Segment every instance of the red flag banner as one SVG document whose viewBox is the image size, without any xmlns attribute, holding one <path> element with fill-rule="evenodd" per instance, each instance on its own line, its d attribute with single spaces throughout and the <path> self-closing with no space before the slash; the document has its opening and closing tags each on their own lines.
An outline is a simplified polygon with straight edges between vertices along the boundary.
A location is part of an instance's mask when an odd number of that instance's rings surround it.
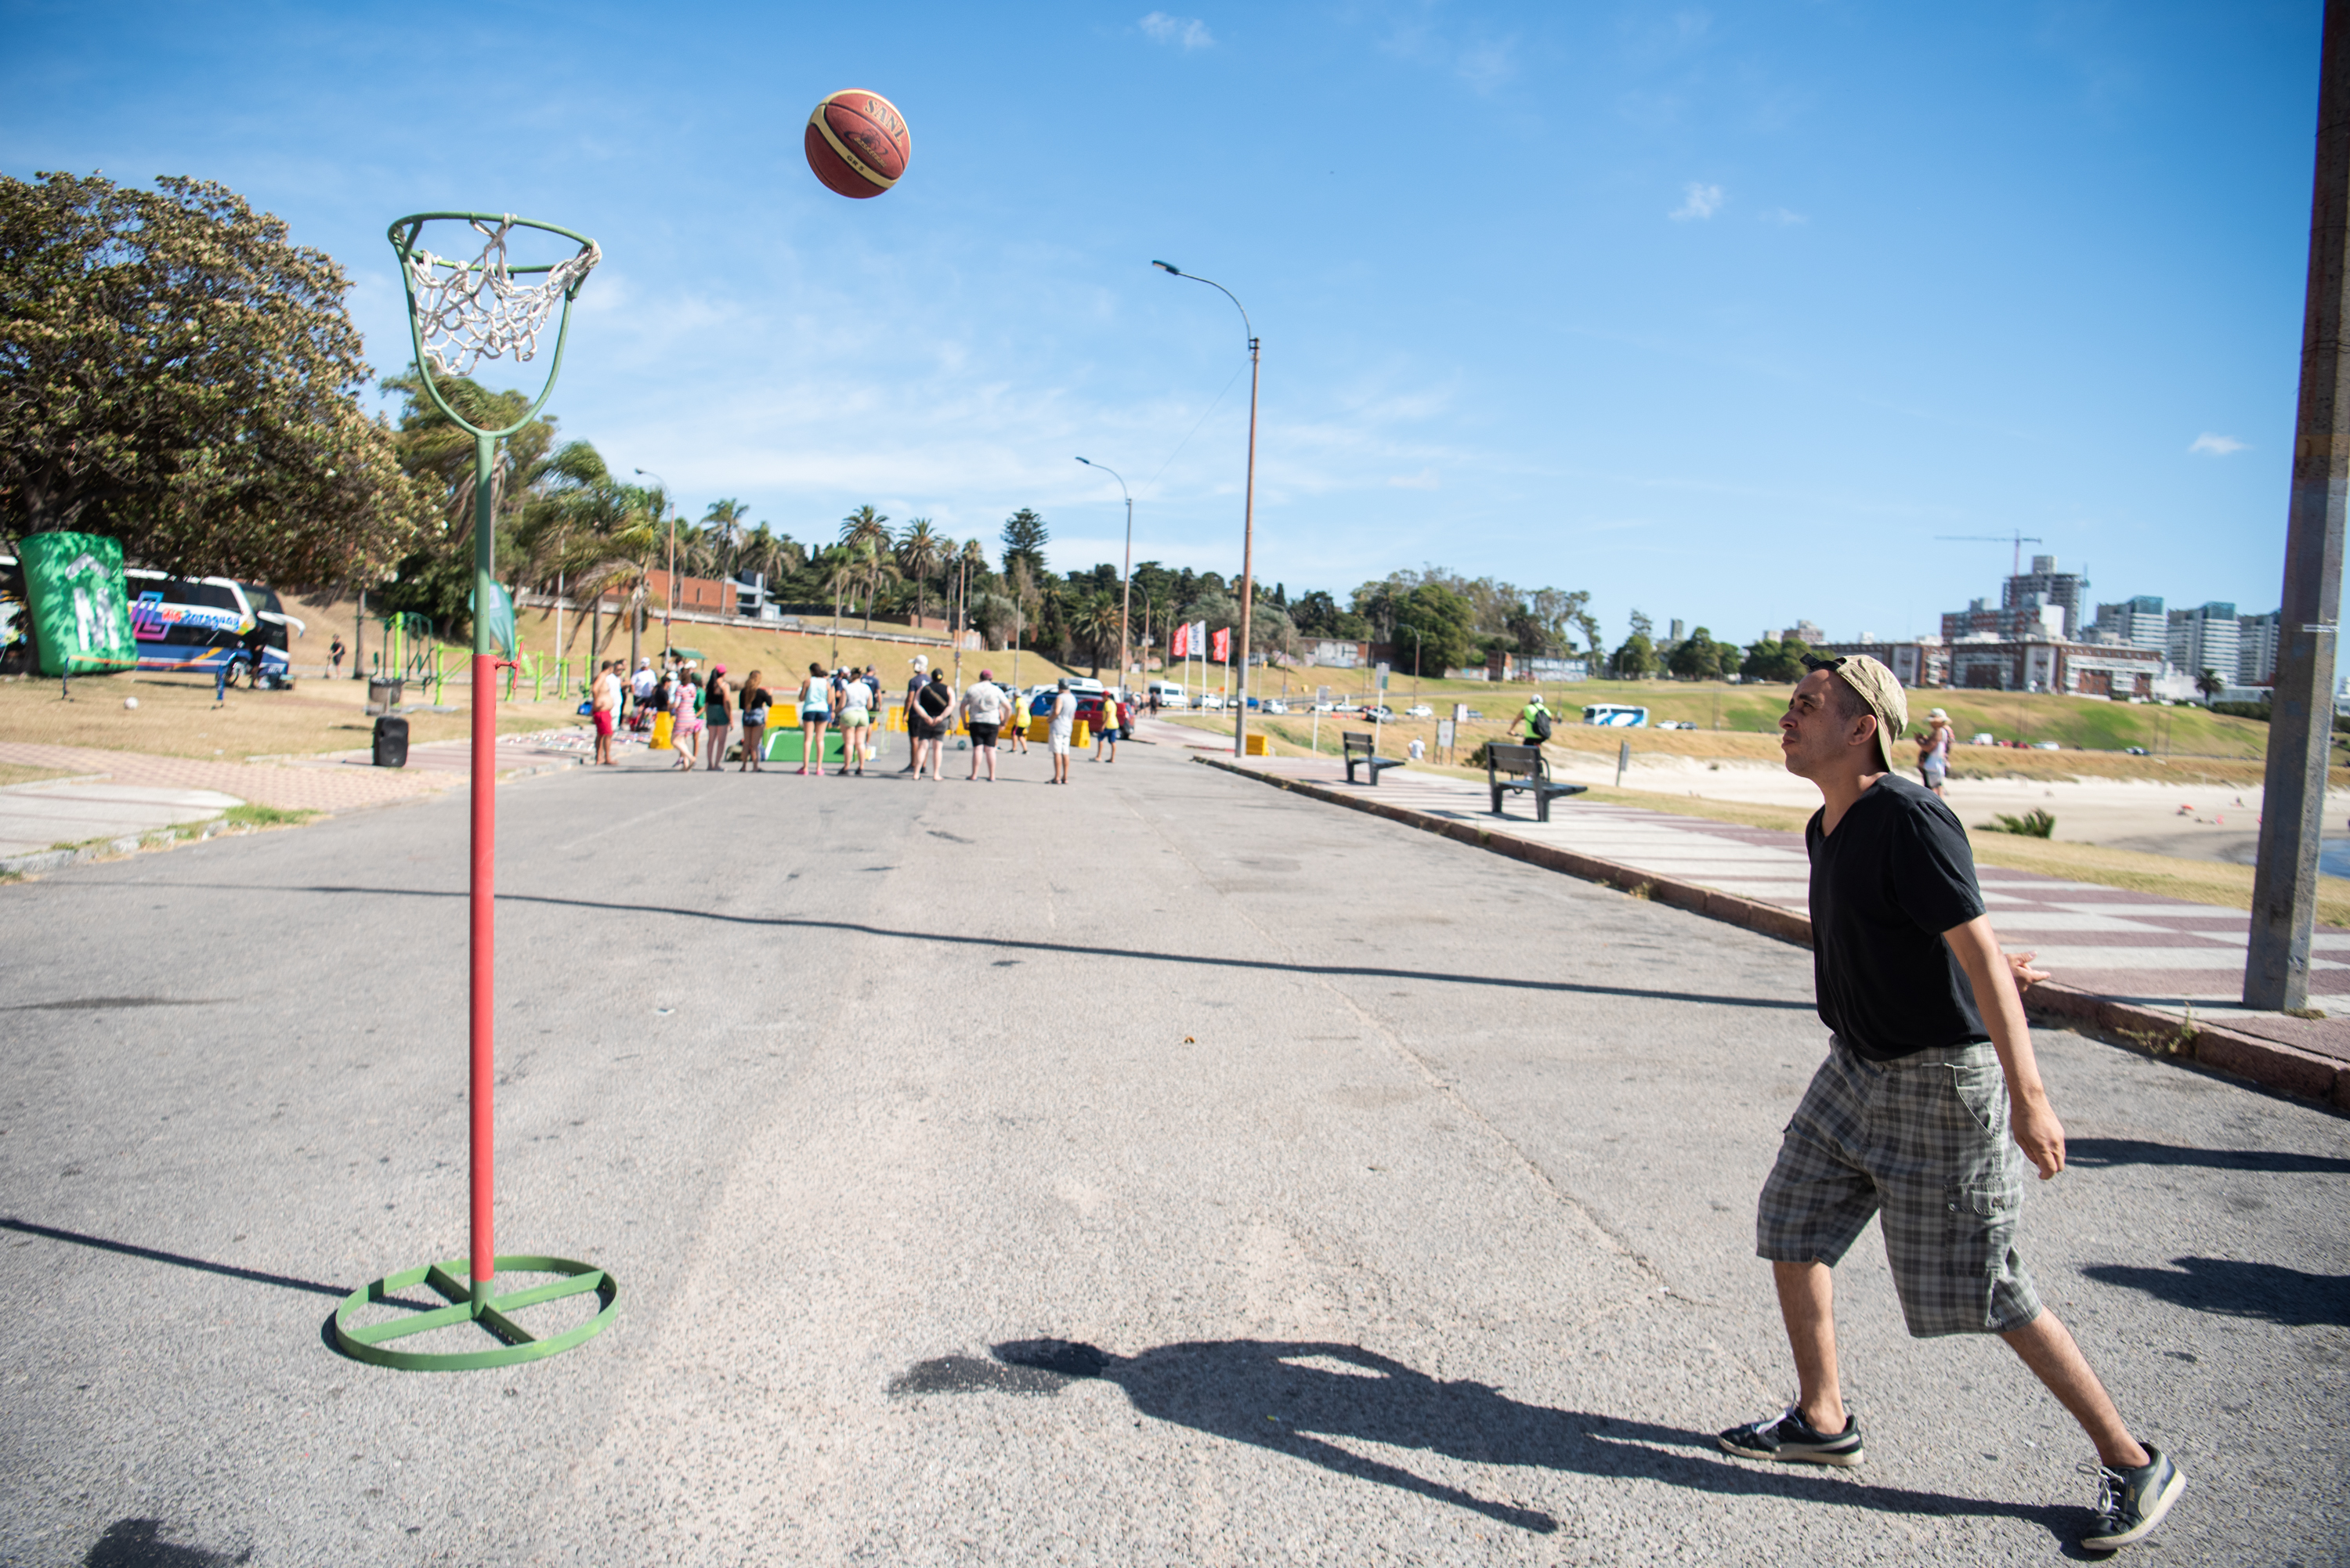
<svg viewBox="0 0 2350 1568">
<path fill-rule="evenodd" d="M 1229 662 L 1231 656 L 1231 628 L 1217 628 L 1211 636 L 1211 659 L 1220 662 Z"/>
<path fill-rule="evenodd" d="M 1173 630 L 1170 646 L 1170 657 L 1178 659 L 1187 658 L 1190 653 L 1190 623 L 1178 624 Z"/>
</svg>

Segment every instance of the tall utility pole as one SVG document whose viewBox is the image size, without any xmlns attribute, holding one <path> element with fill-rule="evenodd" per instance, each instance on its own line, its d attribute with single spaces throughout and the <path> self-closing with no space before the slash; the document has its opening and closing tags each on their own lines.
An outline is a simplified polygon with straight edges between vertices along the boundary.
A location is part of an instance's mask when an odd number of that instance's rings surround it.
<svg viewBox="0 0 2350 1568">
<path fill-rule="evenodd" d="M 669 519 L 667 580 L 664 608 L 664 662 L 671 657 L 673 608 L 677 595 L 675 534 L 675 519 L 673 514 Z M 637 468 L 632 471 L 639 477 L 650 477 L 659 481 L 665 511 L 669 509 L 669 489 L 665 478 L 654 472 Z M 638 656 L 634 625 L 632 619 L 632 660 Z"/>
<path fill-rule="evenodd" d="M 1234 756 L 1244 755 L 1245 744 L 1249 658 L 1253 605 L 1253 476 L 1257 426 L 1260 356 L 1260 341 L 1243 306 L 1227 287 L 1195 275 L 1187 275 L 1170 264 L 1154 259 L 1152 265 L 1174 276 L 1187 276 L 1224 292 L 1243 316 L 1251 359 L 1252 380 L 1244 507 L 1244 533 L 1241 600 L 1240 643 L 1240 670 L 1234 722 Z"/>
<path fill-rule="evenodd" d="M 2350 0 L 2328 0 L 2324 9 L 2309 268 L 2281 617 L 2243 1000 L 2248 1007 L 2276 1011 L 2305 1009 L 2333 709 L 2330 691 L 2336 651 L 2346 498 L 2350 498 L 2350 359 L 2343 352 L 2343 332 L 2350 301 Z"/>
<path fill-rule="evenodd" d="M 1126 534 L 1121 606 L 1118 691 L 1122 692 L 1128 666 L 1128 651 L 1130 638 L 1131 583 L 1131 553 L 1133 510 L 1132 498 L 1121 476 L 1114 470 L 1078 456 L 1076 460 L 1082 464 L 1109 472 L 1119 483 L 1126 507 Z"/>
</svg>

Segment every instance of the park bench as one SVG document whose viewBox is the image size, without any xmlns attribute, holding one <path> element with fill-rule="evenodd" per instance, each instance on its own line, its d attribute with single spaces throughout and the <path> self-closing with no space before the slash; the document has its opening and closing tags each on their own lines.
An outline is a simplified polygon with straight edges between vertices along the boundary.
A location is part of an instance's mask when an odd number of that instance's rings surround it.
<svg viewBox="0 0 2350 1568">
<path fill-rule="evenodd" d="M 1346 732 L 1342 733 L 1342 746 L 1347 783 L 1354 784 L 1357 764 L 1368 767 L 1370 784 L 1375 786 L 1381 770 L 1405 765 L 1402 760 L 1382 757 L 1376 754 L 1376 738 L 1371 732 Z"/>
<path fill-rule="evenodd" d="M 1490 742 L 1486 748 L 1489 780 L 1494 815 L 1503 815 L 1503 798 L 1506 792 L 1522 789 L 1534 795 L 1537 821 L 1549 821 L 1549 802 L 1555 798 L 1586 792 L 1586 785 L 1553 781 L 1548 773 L 1547 764 L 1539 746 Z"/>
</svg>

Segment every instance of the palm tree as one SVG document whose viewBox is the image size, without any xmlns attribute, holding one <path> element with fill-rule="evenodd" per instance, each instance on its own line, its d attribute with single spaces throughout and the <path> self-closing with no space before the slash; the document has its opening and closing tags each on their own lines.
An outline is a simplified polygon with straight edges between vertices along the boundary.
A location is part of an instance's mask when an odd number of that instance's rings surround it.
<svg viewBox="0 0 2350 1568">
<path fill-rule="evenodd" d="M 1119 626 L 1119 610 L 1115 597 L 1107 593 L 1097 593 L 1090 597 L 1082 610 L 1078 627 L 1090 644 L 1094 678 L 1098 680 L 1105 646 L 1115 643 Z"/>
<path fill-rule="evenodd" d="M 847 549 L 825 551 L 815 563 L 824 587 L 831 593 L 833 600 L 833 620 L 830 659 L 837 666 L 838 661 L 837 646 L 841 604 L 843 597 L 853 594 L 861 578 L 862 567 Z"/>
<path fill-rule="evenodd" d="M 739 567 L 739 558 L 744 536 L 747 509 L 738 499 L 727 498 L 711 503 L 699 526 L 707 557 L 722 575 L 732 576 Z"/>
<path fill-rule="evenodd" d="M 928 516 L 910 519 L 898 537 L 895 559 L 905 576 L 915 586 L 917 621 L 923 618 L 926 610 L 926 595 L 930 579 L 939 572 L 943 559 L 943 542 Z"/>
<path fill-rule="evenodd" d="M 842 544 L 854 546 L 869 540 L 875 542 L 883 549 L 888 549 L 892 542 L 886 524 L 889 520 L 885 514 L 879 514 L 871 504 L 862 505 L 842 519 L 839 539 Z"/>
<path fill-rule="evenodd" d="M 870 634 L 874 606 L 884 579 L 896 579 L 900 571 L 886 545 L 886 532 L 879 542 L 870 535 L 860 538 L 849 547 L 849 556 L 865 588 L 865 629 Z"/>
</svg>

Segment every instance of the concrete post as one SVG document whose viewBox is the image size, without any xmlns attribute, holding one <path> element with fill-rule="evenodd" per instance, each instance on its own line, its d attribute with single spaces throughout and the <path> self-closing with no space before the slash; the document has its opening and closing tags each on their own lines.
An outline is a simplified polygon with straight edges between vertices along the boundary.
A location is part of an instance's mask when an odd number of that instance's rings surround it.
<svg viewBox="0 0 2350 1568">
<path fill-rule="evenodd" d="M 2264 1010 L 2296 1010 L 2308 1006 L 2309 960 L 2332 720 L 2331 686 L 2335 661 L 2345 509 L 2350 494 L 2350 358 L 2342 352 L 2345 306 L 2350 305 L 2350 0 L 2328 0 L 2324 18 L 2312 235 L 2279 641 L 2243 1002 Z"/>
</svg>

